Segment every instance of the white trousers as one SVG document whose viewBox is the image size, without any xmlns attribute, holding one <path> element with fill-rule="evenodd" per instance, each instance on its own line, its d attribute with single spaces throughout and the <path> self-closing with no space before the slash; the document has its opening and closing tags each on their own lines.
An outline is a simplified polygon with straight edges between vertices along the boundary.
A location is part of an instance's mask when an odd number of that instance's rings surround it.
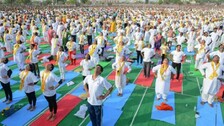
<svg viewBox="0 0 224 126">
<path fill-rule="evenodd" d="M 202 102 L 209 102 L 207 103 L 212 104 L 214 100 L 215 96 L 216 95 L 206 94 L 202 93 L 201 95 L 202 99 Z"/>
</svg>

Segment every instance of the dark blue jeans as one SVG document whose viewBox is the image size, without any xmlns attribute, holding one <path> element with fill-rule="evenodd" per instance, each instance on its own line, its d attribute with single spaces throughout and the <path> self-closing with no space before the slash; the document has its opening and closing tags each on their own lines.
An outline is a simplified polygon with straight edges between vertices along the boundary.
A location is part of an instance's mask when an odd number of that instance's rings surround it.
<svg viewBox="0 0 224 126">
<path fill-rule="evenodd" d="M 102 105 L 97 106 L 93 105 L 92 105 L 88 103 L 88 110 L 90 117 L 91 123 L 92 121 L 92 126 L 102 126 Z"/>
</svg>

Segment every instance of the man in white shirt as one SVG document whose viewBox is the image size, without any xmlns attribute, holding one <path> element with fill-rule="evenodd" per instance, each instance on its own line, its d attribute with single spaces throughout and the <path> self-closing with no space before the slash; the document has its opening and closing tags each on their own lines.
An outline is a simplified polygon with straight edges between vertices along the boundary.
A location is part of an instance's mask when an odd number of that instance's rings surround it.
<svg viewBox="0 0 224 126">
<path fill-rule="evenodd" d="M 101 76 L 100 75 L 103 71 L 103 67 L 100 65 L 96 65 L 95 70 L 93 75 L 87 75 L 83 82 L 85 90 L 86 91 L 88 95 L 88 100 L 87 98 L 88 104 L 88 110 L 90 115 L 90 119 L 92 123 L 93 126 L 102 126 L 102 108 L 103 100 L 112 92 L 113 88 L 111 84 L 104 78 Z M 107 91 L 105 95 L 103 93 L 104 89 L 107 89 Z"/>
<path fill-rule="evenodd" d="M 183 51 L 181 51 L 181 45 L 177 45 L 176 48 L 176 50 L 171 52 L 171 58 L 173 62 L 172 61 L 172 66 L 174 69 L 177 68 L 177 74 L 176 79 L 179 80 L 179 77 L 181 68 L 181 64 L 182 60 L 186 59 L 185 58 L 185 55 Z"/>
<path fill-rule="evenodd" d="M 147 78 L 149 78 L 150 75 L 151 63 L 152 58 L 155 54 L 155 52 L 152 48 L 151 50 L 151 46 L 149 43 L 148 46 L 144 48 L 143 49 L 141 52 L 141 54 L 143 58 L 144 66 L 143 65 L 144 72 L 144 76 Z"/>
<path fill-rule="evenodd" d="M 40 73 L 38 64 L 38 60 L 37 56 L 41 53 L 40 51 L 35 49 L 35 45 L 33 44 L 32 43 L 29 50 L 29 54 L 30 62 L 32 67 L 33 73 L 34 71 L 35 76 L 40 77 Z"/>
<path fill-rule="evenodd" d="M 220 60 L 219 59 L 220 65 L 224 66 L 224 45 L 222 44 L 220 45 L 219 46 L 219 50 L 212 52 L 208 55 L 207 56 L 207 57 L 209 61 L 211 56 L 212 57 L 216 55 L 218 55 Z"/>
</svg>

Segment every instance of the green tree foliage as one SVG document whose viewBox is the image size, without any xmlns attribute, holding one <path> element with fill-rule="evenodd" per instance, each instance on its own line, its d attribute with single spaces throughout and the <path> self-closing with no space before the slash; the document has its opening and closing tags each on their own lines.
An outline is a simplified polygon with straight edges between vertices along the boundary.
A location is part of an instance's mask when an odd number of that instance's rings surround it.
<svg viewBox="0 0 224 126">
<path fill-rule="evenodd" d="M 4 0 L 4 3 L 9 4 L 11 4 L 15 2 L 17 0 Z"/>
<path fill-rule="evenodd" d="M 17 0 L 16 2 L 20 4 L 26 4 L 31 3 L 31 0 Z"/>
</svg>

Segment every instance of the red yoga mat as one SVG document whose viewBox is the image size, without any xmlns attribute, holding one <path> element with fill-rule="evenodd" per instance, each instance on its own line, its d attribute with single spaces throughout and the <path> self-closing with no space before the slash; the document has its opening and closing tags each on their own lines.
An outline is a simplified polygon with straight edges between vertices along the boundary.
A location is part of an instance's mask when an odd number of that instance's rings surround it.
<svg viewBox="0 0 224 126">
<path fill-rule="evenodd" d="M 108 76 L 108 80 L 113 80 L 114 82 L 115 78 L 115 70 L 113 70 L 111 74 Z M 127 71 L 128 71 L 128 69 L 124 70 Z"/>
<path fill-rule="evenodd" d="M 56 126 L 59 122 L 65 118 L 67 114 L 81 102 L 81 99 L 78 97 L 68 94 L 69 95 L 67 95 L 62 99 L 58 102 L 58 109 L 56 117 L 57 118 L 53 121 L 49 121 L 45 119 L 49 116 L 50 112 L 48 111 L 44 112 L 44 114 L 43 114 L 32 123 L 31 126 Z"/>
<path fill-rule="evenodd" d="M 52 54 L 48 53 L 43 53 L 45 54 L 40 54 L 38 57 L 39 60 L 43 58 L 45 56 L 50 56 Z"/>
<path fill-rule="evenodd" d="M 57 65 L 55 60 L 51 60 L 51 61 L 44 63 L 43 66 L 47 66 L 49 64 Z"/>
<path fill-rule="evenodd" d="M 13 53 L 9 52 L 5 52 L 4 55 L 7 56 Z"/>
<path fill-rule="evenodd" d="M 222 96 L 224 89 L 224 85 L 222 85 L 219 90 L 219 91 L 216 95 L 216 96 L 221 97 L 222 97 Z"/>
<path fill-rule="evenodd" d="M 153 83 L 154 77 L 152 74 L 152 70 L 150 73 L 150 77 L 149 78 L 145 78 L 144 75 L 144 71 L 142 70 L 137 79 L 135 82 L 135 84 L 146 87 L 151 87 L 152 83 Z"/>
<path fill-rule="evenodd" d="M 9 60 L 13 60 L 13 56 L 8 58 Z"/>
<path fill-rule="evenodd" d="M 88 50 L 89 46 L 88 45 L 84 45 L 84 50 Z"/>
<path fill-rule="evenodd" d="M 179 79 L 179 81 L 175 79 L 173 80 L 171 80 L 170 85 L 170 90 L 176 92 L 182 92 L 183 76 L 183 74 L 180 74 Z M 176 78 L 175 76 L 174 78 Z"/>
<path fill-rule="evenodd" d="M 76 64 L 74 65 L 70 65 L 70 64 L 66 66 L 66 70 L 69 71 L 73 70 L 77 67 L 80 66 L 80 63 L 82 59 L 76 59 Z"/>
</svg>

